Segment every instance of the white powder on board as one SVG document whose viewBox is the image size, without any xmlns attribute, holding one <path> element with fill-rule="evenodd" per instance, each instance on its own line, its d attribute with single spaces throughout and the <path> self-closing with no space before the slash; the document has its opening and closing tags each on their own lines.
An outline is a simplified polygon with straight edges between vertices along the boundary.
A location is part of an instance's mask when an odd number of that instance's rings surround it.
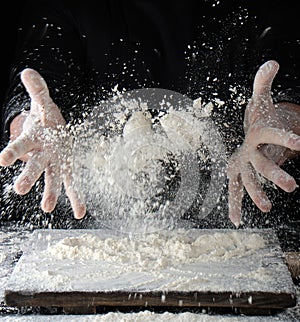
<svg viewBox="0 0 300 322">
<path fill-rule="evenodd" d="M 117 322 L 134 321 L 138 322 L 155 321 L 176 321 L 180 322 L 189 321 L 189 322 L 196 321 L 216 321 L 243 321 L 247 322 L 251 321 L 255 322 L 262 321 L 296 321 L 299 316 L 299 304 L 295 308 L 291 308 L 276 316 L 250 316 L 222 315 L 224 316 L 204 314 L 206 312 L 196 314 L 188 312 L 182 313 L 176 313 L 165 312 L 164 314 L 147 311 L 136 313 L 127 313 L 111 312 L 106 314 L 88 315 L 32 315 L 21 315 L 15 314 L 2 316 L 1 321 L 58 321 L 99 321 L 112 321 Z M 36 262 L 40 262 L 43 260 L 41 252 L 38 257 L 28 263 L 28 270 L 20 272 L 20 275 L 13 275 L 14 282 L 21 282 L 17 280 L 21 274 L 28 279 L 24 284 L 28 288 L 28 280 L 31 275 L 34 280 L 40 276 L 38 282 L 40 286 L 43 283 L 52 283 L 55 279 L 55 274 L 53 273 L 47 276 L 42 274 L 42 270 L 36 271 Z M 10 247 L 10 245 L 19 250 L 19 245 L 21 240 L 24 245 L 24 240 L 17 239 L 19 238 L 6 232 L 0 235 L 2 248 L 5 246 Z M 47 252 L 51 249 L 57 247 L 58 243 L 62 242 L 66 238 L 57 240 L 50 244 L 53 238 L 53 234 L 40 234 L 38 231 L 38 240 L 42 240 L 49 244 Z M 54 256 L 50 256 L 53 266 L 58 267 L 56 274 L 61 267 L 56 260 Z M 243 283 L 248 283 L 248 275 L 240 273 L 239 277 Z M 4 241 L 7 236 L 11 237 L 9 245 L 6 245 Z M 262 278 L 267 276 L 267 272 L 262 272 L 261 281 L 262 286 L 264 282 Z M 270 250 L 266 255 L 274 256 Z M 268 266 L 260 269 L 268 270 Z M 68 279 L 63 283 L 69 283 Z M 246 236 L 243 241 L 247 242 Z M 75 274 L 81 273 L 76 270 Z M 250 302 L 254 299 L 248 298 Z M 4 247 L 3 252 L 7 252 Z M 25 231 L 22 231 L 22 237 Z M 300 293 L 298 288 L 297 294 Z M 229 261 L 222 261 L 225 263 Z M 23 256 L 27 254 L 25 252 Z M 78 237 L 83 237 L 83 235 Z"/>
<path fill-rule="evenodd" d="M 41 234 L 41 238 L 33 239 L 34 244 L 30 246 L 28 254 L 24 254 L 18 263 L 10 280 L 9 288 L 14 290 L 39 291 L 124 291 L 128 292 L 161 291 L 205 291 L 220 292 L 224 291 L 237 292 L 261 291 L 274 292 L 285 290 L 290 291 L 291 285 L 287 283 L 287 268 L 278 255 L 276 248 L 272 248 L 268 239 L 264 234 L 248 231 L 229 231 L 186 229 L 181 228 L 170 231 L 158 232 L 147 234 L 118 235 L 110 230 L 90 230 L 75 232 L 57 232 L 53 231 L 51 240 L 48 233 Z"/>
<path fill-rule="evenodd" d="M 130 282 L 137 287 L 146 287 L 153 283 L 161 286 L 158 288 L 189 291 L 210 286 L 214 271 L 213 267 L 220 267 L 224 264 L 228 266 L 232 262 L 252 257 L 266 245 L 263 237 L 254 233 L 242 233 L 235 231 L 227 233 L 216 232 L 212 234 L 201 234 L 195 237 L 188 234 L 184 228 L 172 231 L 151 233 L 152 234 L 101 238 L 101 236 L 86 232 L 74 237 L 66 237 L 53 244 L 49 244 L 43 254 L 54 262 L 61 263 L 67 262 L 80 263 L 96 268 L 85 271 L 84 267 L 79 273 L 80 279 L 95 283 L 104 280 L 108 288 L 110 283 L 114 284 L 114 280 L 122 279 L 125 284 Z M 249 272 L 235 272 L 231 275 L 239 283 L 248 279 L 252 281 L 255 287 L 255 280 L 258 286 L 263 281 L 269 280 L 268 271 L 260 267 L 256 267 Z M 58 273 L 51 269 L 43 272 L 40 276 L 51 280 L 52 286 L 57 289 L 72 282 L 72 277 Z M 222 281 L 222 275 L 219 269 L 215 275 Z M 199 267 L 203 268 L 203 264 L 206 267 L 202 273 Z M 218 281 L 218 288 L 222 287 Z M 136 281 L 132 282 L 135 277 Z"/>
<path fill-rule="evenodd" d="M 265 246 L 264 238 L 256 234 L 240 234 L 234 231 L 227 234 L 222 233 L 206 234 L 201 235 L 194 240 L 190 237 L 179 230 L 176 235 L 172 234 L 154 233 L 146 235 L 141 238 L 136 236 L 132 237 L 112 238 L 101 239 L 100 237 L 90 234 L 84 234 L 78 237 L 66 237 L 46 250 L 55 258 L 66 259 L 87 260 L 113 262 L 135 265 L 136 270 L 160 269 L 174 267 L 178 265 L 198 263 L 203 261 L 210 262 L 216 262 L 228 260 L 234 258 L 249 256 L 259 249 Z"/>
</svg>

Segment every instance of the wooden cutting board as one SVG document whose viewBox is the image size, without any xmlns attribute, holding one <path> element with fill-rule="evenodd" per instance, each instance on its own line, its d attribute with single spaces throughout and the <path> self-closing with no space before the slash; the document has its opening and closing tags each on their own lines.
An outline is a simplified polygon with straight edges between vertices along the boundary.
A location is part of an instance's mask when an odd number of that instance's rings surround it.
<svg viewBox="0 0 300 322">
<path fill-rule="evenodd" d="M 146 246 L 153 255 L 143 259 L 145 266 L 137 262 L 139 253 L 139 243 L 135 243 L 135 257 L 127 256 L 118 261 L 120 249 L 108 248 L 109 256 L 93 258 L 98 249 L 78 243 L 85 236 L 93 237 L 108 245 L 113 245 L 112 241 L 139 239 L 142 243 L 145 236 L 125 236 L 106 229 L 84 230 L 58 230 L 35 230 L 23 250 L 23 254 L 16 265 L 5 290 L 5 301 L 8 306 L 61 307 L 67 312 L 75 313 L 95 313 L 99 307 L 113 307 L 160 308 L 164 307 L 183 308 L 206 308 L 231 309 L 244 314 L 272 314 L 276 311 L 295 306 L 296 302 L 295 288 L 276 235 L 271 229 L 224 230 L 220 229 L 206 230 L 193 229 L 164 232 L 165 237 L 172 236 L 172 242 L 176 243 L 176 236 L 182 241 L 184 235 L 191 243 L 198 238 L 212 242 L 215 237 L 223 238 L 225 245 L 230 238 L 229 254 L 208 257 L 214 252 L 219 252 L 208 247 L 207 253 L 203 252 L 191 262 L 183 260 L 174 266 L 171 262 L 160 266 L 159 263 L 164 263 L 164 259 L 155 254 L 151 245 Z M 246 243 L 252 239 L 264 239 L 264 245 L 258 249 L 251 252 L 251 246 Z M 60 242 L 69 247 L 65 257 L 55 252 Z M 87 247 L 87 253 L 92 250 L 92 255 L 76 258 L 79 247 Z M 205 249 L 209 246 L 200 243 L 197 247 Z M 232 238 L 236 239 L 240 245 L 232 243 Z M 236 251 L 243 247 L 245 254 Z M 181 258 L 174 256 L 174 262 Z M 148 253 L 143 248 L 144 256 Z M 153 234 L 155 241 L 158 235 Z"/>
</svg>

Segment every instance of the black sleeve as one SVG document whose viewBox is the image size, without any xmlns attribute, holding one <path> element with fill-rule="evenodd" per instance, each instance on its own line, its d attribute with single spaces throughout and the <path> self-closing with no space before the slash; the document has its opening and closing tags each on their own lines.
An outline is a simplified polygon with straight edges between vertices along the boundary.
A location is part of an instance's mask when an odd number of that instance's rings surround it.
<svg viewBox="0 0 300 322">
<path fill-rule="evenodd" d="M 18 37 L 14 59 L 10 75 L 10 83 L 7 94 L 4 100 L 4 104 L 2 114 L 2 119 L 4 122 L 4 139 L 7 140 L 8 136 L 8 129 L 11 119 L 24 109 L 28 109 L 30 105 L 29 97 L 23 85 L 20 80 L 20 73 L 23 69 L 28 67 L 37 70 L 45 79 L 49 88 L 50 94 L 53 99 L 60 108 L 67 121 L 71 118 L 72 112 L 72 108 L 76 96 L 75 91 L 76 86 L 79 86 L 80 78 L 84 69 L 85 53 L 83 44 L 84 36 L 80 34 L 76 20 L 66 5 L 67 1 L 51 0 L 28 0 L 24 6 L 18 32 Z"/>
<path fill-rule="evenodd" d="M 292 102 L 300 105 L 300 20 L 297 16 L 296 1 L 290 0 L 285 1 L 257 0 L 248 1 L 244 0 L 234 2 L 233 10 L 229 20 L 228 34 L 231 38 L 226 43 L 226 33 L 223 34 L 222 45 L 225 49 L 221 61 L 228 61 L 228 71 L 232 76 L 221 83 L 229 84 L 238 90 L 231 97 L 227 98 L 225 106 L 216 110 L 214 115 L 216 123 L 224 137 L 230 155 L 244 140 L 243 119 L 248 100 L 251 97 L 255 75 L 261 65 L 269 60 L 275 60 L 279 63 L 280 67 L 272 85 L 272 98 L 275 103 L 285 101 Z M 221 64 L 215 75 L 224 69 Z M 228 127 L 223 126 L 228 123 Z"/>
</svg>

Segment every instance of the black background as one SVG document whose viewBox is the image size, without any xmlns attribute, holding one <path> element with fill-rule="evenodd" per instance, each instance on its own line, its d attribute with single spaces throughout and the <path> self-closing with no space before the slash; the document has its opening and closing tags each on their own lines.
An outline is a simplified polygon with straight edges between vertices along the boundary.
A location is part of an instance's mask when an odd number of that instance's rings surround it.
<svg viewBox="0 0 300 322">
<path fill-rule="evenodd" d="M 0 97 L 1 107 L 2 109 L 3 102 L 7 88 L 9 83 L 9 79 L 10 71 L 12 65 L 15 45 L 17 40 L 17 36 L 20 20 L 21 12 L 25 1 L 17 1 L 13 0 L 5 3 L 1 9 L 0 29 L 1 35 L 0 39 L 1 43 L 1 57 L 0 88 Z"/>
</svg>

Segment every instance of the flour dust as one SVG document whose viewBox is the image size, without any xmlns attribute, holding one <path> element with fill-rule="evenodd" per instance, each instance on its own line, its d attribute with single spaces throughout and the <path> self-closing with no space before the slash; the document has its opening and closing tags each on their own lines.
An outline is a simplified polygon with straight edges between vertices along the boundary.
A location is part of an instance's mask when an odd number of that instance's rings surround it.
<svg viewBox="0 0 300 322">
<path fill-rule="evenodd" d="M 75 138 L 73 159 L 75 185 L 85 200 L 91 213 L 103 224 L 107 223 L 110 227 L 124 231 L 137 232 L 145 231 L 149 232 L 174 227 L 191 206 L 198 202 L 201 217 L 207 216 L 218 201 L 225 182 L 224 168 L 226 153 L 219 135 L 210 121 L 209 116 L 210 106 L 202 107 L 200 100 L 194 101 L 176 92 L 159 89 L 145 89 L 123 93 L 116 92 L 114 96 L 95 107 L 82 123 L 73 128 Z M 203 169 L 211 171 L 210 180 L 203 176 Z M 199 193 L 203 184 L 207 193 Z"/>
</svg>

